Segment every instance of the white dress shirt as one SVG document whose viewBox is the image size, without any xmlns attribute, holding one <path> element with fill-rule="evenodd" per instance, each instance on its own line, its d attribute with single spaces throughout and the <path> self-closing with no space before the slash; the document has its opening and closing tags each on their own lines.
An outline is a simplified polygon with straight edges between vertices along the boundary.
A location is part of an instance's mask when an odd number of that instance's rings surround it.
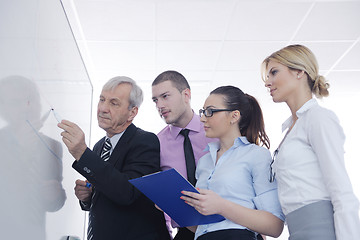
<svg viewBox="0 0 360 240">
<path fill-rule="evenodd" d="M 336 115 L 331 111 L 320 106 L 315 99 L 311 99 L 302 106 L 296 113 L 298 118 L 294 126 L 285 138 L 279 149 L 279 151 L 273 165 L 278 185 L 279 198 L 283 211 L 285 215 L 306 205 L 322 200 L 330 200 L 334 208 L 334 216 L 336 236 L 338 240 L 345 239 L 354 239 L 360 237 L 359 203 L 353 192 L 350 180 L 346 171 L 344 161 L 344 148 L 345 136 Z M 283 131 L 293 125 L 291 116 L 283 125 Z"/>
</svg>

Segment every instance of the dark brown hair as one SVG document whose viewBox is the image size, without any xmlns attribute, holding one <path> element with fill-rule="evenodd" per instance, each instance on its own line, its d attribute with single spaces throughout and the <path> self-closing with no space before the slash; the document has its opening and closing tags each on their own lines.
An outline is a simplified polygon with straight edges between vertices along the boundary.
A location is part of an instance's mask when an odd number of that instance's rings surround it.
<svg viewBox="0 0 360 240">
<path fill-rule="evenodd" d="M 221 86 L 212 91 L 210 94 L 216 94 L 223 95 L 226 107 L 233 110 L 239 110 L 241 114 L 241 119 L 239 122 L 239 127 L 241 135 L 246 137 L 249 142 L 258 145 L 263 145 L 268 148 L 270 148 L 270 142 L 268 137 L 265 131 L 265 129 L 262 111 L 257 101 L 253 96 L 243 93 L 243 91 L 236 87 L 232 86 Z"/>
<path fill-rule="evenodd" d="M 172 82 L 173 86 L 179 90 L 179 92 L 181 92 L 185 89 L 187 88 L 190 89 L 189 83 L 188 82 L 184 76 L 180 73 L 176 71 L 170 70 L 168 71 L 166 71 L 158 75 L 154 81 L 152 82 L 152 86 L 154 86 L 163 82 L 168 81 Z"/>
</svg>

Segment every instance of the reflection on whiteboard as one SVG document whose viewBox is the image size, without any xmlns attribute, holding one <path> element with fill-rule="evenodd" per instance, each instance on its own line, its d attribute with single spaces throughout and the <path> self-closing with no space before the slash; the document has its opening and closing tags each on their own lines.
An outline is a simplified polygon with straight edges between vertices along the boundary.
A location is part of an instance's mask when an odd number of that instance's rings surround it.
<svg viewBox="0 0 360 240">
<path fill-rule="evenodd" d="M 0 165 L 0 183 L 2 191 L 0 202 L 0 213 L 1 238 L 8 239 L 36 239 L 41 240 L 46 239 L 46 212 L 55 212 L 62 208 L 66 199 L 65 191 L 62 185 L 62 172 L 63 168 L 62 163 L 62 145 L 57 141 L 40 132 L 40 131 L 50 112 L 50 111 L 43 117 L 41 117 L 40 95 L 34 82 L 21 76 L 12 76 L 0 80 L 0 117 L 5 121 L 6 125 L 0 129 L 0 154 L 1 158 Z"/>
</svg>

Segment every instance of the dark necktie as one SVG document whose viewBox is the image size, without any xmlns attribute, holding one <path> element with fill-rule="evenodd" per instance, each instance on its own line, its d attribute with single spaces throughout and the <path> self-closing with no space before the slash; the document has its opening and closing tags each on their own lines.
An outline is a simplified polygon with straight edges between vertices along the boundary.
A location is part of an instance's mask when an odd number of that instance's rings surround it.
<svg viewBox="0 0 360 240">
<path fill-rule="evenodd" d="M 184 151 L 186 163 L 187 175 L 188 181 L 195 186 L 196 182 L 195 175 L 195 170 L 196 168 L 195 163 L 195 159 L 191 142 L 188 135 L 190 130 L 188 129 L 182 129 L 180 132 L 180 134 L 184 136 Z"/>
<path fill-rule="evenodd" d="M 101 159 L 104 161 L 108 161 L 110 157 L 110 151 L 112 147 L 112 145 L 110 139 L 111 138 L 107 138 L 104 144 L 101 154 Z M 93 234 L 92 219 L 91 215 L 89 217 L 89 222 L 87 235 L 87 239 L 90 240 L 93 238 Z M 97 196 L 97 192 L 94 186 L 93 187 L 93 192 L 91 201 L 90 210 L 93 206 L 93 201 L 96 194 Z M 89 213 L 91 214 L 91 212 Z"/>
</svg>

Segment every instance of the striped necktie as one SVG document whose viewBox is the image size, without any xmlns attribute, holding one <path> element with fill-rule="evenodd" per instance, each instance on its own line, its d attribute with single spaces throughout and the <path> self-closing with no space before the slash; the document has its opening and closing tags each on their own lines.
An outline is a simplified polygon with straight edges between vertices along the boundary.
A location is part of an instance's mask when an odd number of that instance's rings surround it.
<svg viewBox="0 0 360 240">
<path fill-rule="evenodd" d="M 108 161 L 110 157 L 110 151 L 112 147 L 112 145 L 110 141 L 110 137 L 109 139 L 108 137 L 104 143 L 103 149 L 101 155 L 101 159 L 104 161 Z"/>
</svg>

